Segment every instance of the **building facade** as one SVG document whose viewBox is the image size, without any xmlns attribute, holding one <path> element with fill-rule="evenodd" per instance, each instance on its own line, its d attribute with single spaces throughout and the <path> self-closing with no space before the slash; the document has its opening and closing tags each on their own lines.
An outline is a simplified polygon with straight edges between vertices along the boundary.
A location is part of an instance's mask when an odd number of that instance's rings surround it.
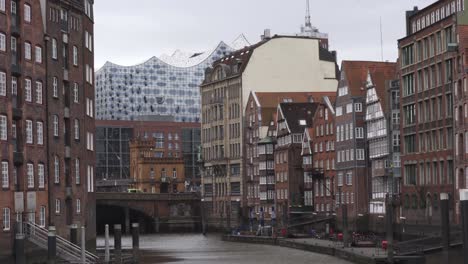
<svg viewBox="0 0 468 264">
<path fill-rule="evenodd" d="M 141 116 L 173 116 L 176 122 L 200 122 L 200 92 L 198 88 L 204 78 L 204 70 L 217 60 L 236 50 L 250 45 L 243 35 L 241 35 L 230 45 L 222 42 L 212 51 L 197 53 L 186 53 L 178 50 L 170 56 L 164 55 L 159 58 L 153 57 L 141 64 L 130 66 L 122 66 L 108 62 L 96 72 L 96 103 L 97 119 L 104 120 L 134 120 Z"/>
<path fill-rule="evenodd" d="M 398 42 L 400 53 L 399 59 L 401 90 L 401 110 L 402 118 L 401 122 L 402 152 L 401 160 L 402 174 L 403 215 L 408 223 L 415 222 L 436 225 L 440 223 L 440 214 L 435 212 L 438 208 L 439 193 L 447 193 L 451 196 L 450 208 L 451 214 L 455 220 L 454 184 L 459 183 L 460 177 L 455 177 L 455 162 L 459 161 L 460 166 L 457 172 L 461 173 L 464 165 L 463 150 L 463 128 L 459 125 L 460 130 L 455 134 L 454 127 L 459 117 L 463 117 L 462 111 L 454 106 L 455 97 L 459 107 L 463 101 L 463 94 L 455 94 L 463 84 L 464 75 L 462 70 L 460 53 L 458 48 L 463 39 L 463 26 L 467 20 L 467 15 L 464 10 L 466 1 L 438 1 L 421 10 L 416 9 L 407 12 L 407 35 Z"/>
<path fill-rule="evenodd" d="M 200 181 L 200 170 L 197 162 L 200 143 L 200 123 L 184 123 L 161 121 L 128 121 L 96 120 L 96 176 L 97 180 L 96 184 L 99 191 L 121 191 L 126 192 L 132 183 L 133 176 L 130 169 L 131 160 L 130 155 L 130 141 L 138 139 L 155 140 L 159 150 L 157 156 L 163 158 L 183 158 L 184 164 L 185 179 L 189 184 L 188 191 L 199 191 Z"/>
<path fill-rule="evenodd" d="M 95 223 L 94 170 L 95 163 L 94 144 L 94 113 L 92 105 L 94 100 L 93 70 L 94 66 L 93 41 L 93 0 L 83 1 L 4 1 L 0 6 L 0 98 L 2 101 L 0 111 L 0 143 L 2 154 L 2 190 L 0 190 L 0 207 L 2 211 L 3 230 L 0 236 L 0 255 L 9 255 L 12 251 L 16 221 L 32 222 L 42 227 L 55 226 L 59 236 L 70 238 L 70 225 L 85 226 L 88 245 L 92 247 L 95 243 L 96 230 Z"/>
<path fill-rule="evenodd" d="M 337 211 L 339 221 L 341 219 L 343 206 L 347 207 L 348 224 L 351 229 L 357 229 L 361 222 L 365 224 L 369 211 L 370 187 L 371 182 L 368 176 L 369 159 L 367 142 L 366 137 L 365 108 L 366 98 L 366 84 L 368 73 L 379 75 L 384 73 L 395 64 L 382 62 L 350 61 L 342 61 L 341 76 L 338 86 L 335 111 L 336 141 L 335 147 L 336 155 L 336 171 L 337 175 L 336 186 L 336 199 L 339 208 Z"/>
<path fill-rule="evenodd" d="M 137 190 L 138 192 L 151 193 L 174 193 L 185 192 L 186 188 L 184 165 L 184 161 L 182 157 L 161 157 L 159 153 L 163 150 L 163 145 L 158 149 L 158 140 L 157 139 L 140 139 L 132 140 L 130 144 L 130 158 L 131 162 L 130 169 L 132 177 L 132 188 Z"/>
</svg>

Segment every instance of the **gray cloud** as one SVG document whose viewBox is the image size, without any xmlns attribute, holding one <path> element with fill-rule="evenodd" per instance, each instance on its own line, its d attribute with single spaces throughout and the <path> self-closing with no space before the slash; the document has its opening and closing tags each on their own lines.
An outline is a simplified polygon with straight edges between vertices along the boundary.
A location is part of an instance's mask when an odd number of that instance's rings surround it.
<svg viewBox="0 0 468 264">
<path fill-rule="evenodd" d="M 264 29 L 269 27 L 274 34 L 298 32 L 300 25 L 304 23 L 305 9 L 305 0 L 162 0 L 138 0 L 131 2 L 123 0 L 96 0 L 95 5 L 95 61 L 97 70 L 108 60 L 118 64 L 129 65 L 141 62 L 153 56 L 158 56 L 164 53 L 170 54 L 177 49 L 196 52 L 210 49 L 216 46 L 220 40 L 230 42 L 243 32 L 252 44 L 257 42 Z M 380 60 L 380 30 L 379 21 L 381 16 L 383 26 L 384 60 L 394 61 L 397 57 L 397 40 L 405 35 L 405 11 L 415 6 L 424 7 L 436 0 L 331 0 L 323 1 L 311 0 L 311 10 L 312 24 L 322 32 L 329 34 L 331 49 L 337 50 L 340 60 Z"/>
</svg>

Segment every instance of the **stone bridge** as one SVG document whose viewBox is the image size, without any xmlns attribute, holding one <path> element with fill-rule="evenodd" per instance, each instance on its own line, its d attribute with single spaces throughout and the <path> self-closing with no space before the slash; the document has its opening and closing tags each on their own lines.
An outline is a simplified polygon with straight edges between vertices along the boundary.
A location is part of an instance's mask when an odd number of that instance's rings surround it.
<svg viewBox="0 0 468 264">
<path fill-rule="evenodd" d="M 167 232 L 195 231 L 201 229 L 200 195 L 196 193 L 157 194 L 153 193 L 118 193 L 104 192 L 102 193 L 96 193 L 96 220 L 98 233 L 103 234 L 105 224 L 109 224 L 111 231 L 114 224 L 121 224 L 123 231 L 129 234 L 131 223 L 139 222 L 142 233 Z"/>
</svg>

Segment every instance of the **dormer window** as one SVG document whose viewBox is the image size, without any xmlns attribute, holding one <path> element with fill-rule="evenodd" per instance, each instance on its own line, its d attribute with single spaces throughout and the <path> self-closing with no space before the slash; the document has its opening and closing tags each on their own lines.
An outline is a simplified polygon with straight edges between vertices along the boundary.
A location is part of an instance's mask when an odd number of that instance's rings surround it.
<svg viewBox="0 0 468 264">
<path fill-rule="evenodd" d="M 305 126 L 306 124 L 306 120 L 301 119 L 300 121 L 299 119 L 299 123 L 301 126 Z"/>
</svg>

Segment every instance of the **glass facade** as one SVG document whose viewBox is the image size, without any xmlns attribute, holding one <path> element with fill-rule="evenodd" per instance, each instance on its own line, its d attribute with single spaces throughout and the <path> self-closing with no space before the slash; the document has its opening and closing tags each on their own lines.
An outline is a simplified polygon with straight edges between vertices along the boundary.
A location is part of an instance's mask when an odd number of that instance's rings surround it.
<svg viewBox="0 0 468 264">
<path fill-rule="evenodd" d="M 172 116 L 176 122 L 199 122 L 201 105 L 199 86 L 204 79 L 204 72 L 214 61 L 235 50 L 222 41 L 213 51 L 204 53 L 186 54 L 178 51 L 171 56 L 154 57 L 141 64 L 132 66 L 121 66 L 108 62 L 96 73 L 96 117 L 100 120 L 134 120 L 142 116 Z"/>
<path fill-rule="evenodd" d="M 199 168 L 197 163 L 198 155 L 201 143 L 201 132 L 199 128 L 183 128 L 182 131 L 182 150 L 185 166 L 185 176 L 187 180 L 191 181 L 190 186 L 197 188 L 200 186 L 201 177 Z"/>
</svg>

